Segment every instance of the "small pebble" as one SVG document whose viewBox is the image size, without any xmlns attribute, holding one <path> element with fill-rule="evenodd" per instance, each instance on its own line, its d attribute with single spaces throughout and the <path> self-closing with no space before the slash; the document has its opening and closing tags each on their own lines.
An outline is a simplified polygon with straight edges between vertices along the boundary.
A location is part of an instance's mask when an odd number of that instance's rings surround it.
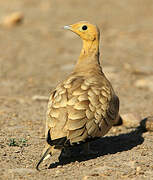
<svg viewBox="0 0 153 180">
<path fill-rule="evenodd" d="M 4 18 L 2 24 L 7 27 L 11 27 L 21 23 L 23 20 L 23 14 L 20 12 L 15 12 L 9 15 Z"/>
<path fill-rule="evenodd" d="M 34 95 L 32 98 L 32 100 L 39 101 L 48 101 L 49 99 L 50 98 L 46 96 Z"/>
<path fill-rule="evenodd" d="M 85 176 L 81 179 L 84 180 L 86 180 L 90 178 L 90 176 Z"/>
<path fill-rule="evenodd" d="M 153 76 L 149 76 L 146 78 L 137 80 L 135 83 L 135 86 L 138 88 L 147 88 L 151 91 L 153 92 Z"/>
<path fill-rule="evenodd" d="M 151 116 L 146 118 L 141 122 L 141 126 L 144 128 L 148 131 L 152 131 L 153 133 L 153 116 Z"/>
<path fill-rule="evenodd" d="M 126 163 L 128 164 L 127 165 L 132 168 L 134 169 L 136 165 L 136 161 L 130 161 Z"/>
<path fill-rule="evenodd" d="M 121 115 L 123 123 L 123 127 L 124 126 L 128 128 L 135 128 L 139 126 L 141 121 L 141 119 L 139 115 L 137 114 L 128 113 L 126 114 Z"/>
<path fill-rule="evenodd" d="M 59 174 L 60 172 L 60 170 L 56 170 L 56 174 Z"/>
<path fill-rule="evenodd" d="M 62 165 L 58 165 L 58 168 L 62 168 Z"/>
<path fill-rule="evenodd" d="M 140 79 L 136 81 L 135 84 L 136 87 L 141 88 L 147 87 L 148 82 L 144 79 Z"/>
<path fill-rule="evenodd" d="M 139 165 L 136 169 L 136 174 L 140 174 L 141 171 L 141 167 Z"/>
<path fill-rule="evenodd" d="M 153 131 L 153 117 L 148 117 L 146 121 L 146 130 L 151 131 Z"/>
</svg>

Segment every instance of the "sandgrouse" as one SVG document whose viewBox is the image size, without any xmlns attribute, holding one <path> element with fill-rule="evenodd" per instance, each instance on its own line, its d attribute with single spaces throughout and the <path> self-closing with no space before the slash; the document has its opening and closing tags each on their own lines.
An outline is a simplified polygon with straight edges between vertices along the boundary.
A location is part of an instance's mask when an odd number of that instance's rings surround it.
<svg viewBox="0 0 153 180">
<path fill-rule="evenodd" d="M 63 27 L 80 36 L 83 41 L 83 47 L 76 65 L 75 66 L 73 71 L 63 82 L 58 85 L 54 91 L 52 91 L 49 101 L 47 114 L 45 135 L 46 139 L 46 145 L 43 151 L 43 155 L 36 167 L 37 171 L 41 162 L 46 159 L 50 156 L 57 150 L 61 150 L 65 147 L 74 145 L 82 142 L 86 143 L 95 138 L 104 136 L 109 130 L 117 121 L 119 117 L 119 100 L 114 91 L 110 83 L 105 76 L 100 65 L 99 58 L 99 43 L 100 33 L 98 27 L 85 21 L 82 21 L 75 24 Z"/>
</svg>

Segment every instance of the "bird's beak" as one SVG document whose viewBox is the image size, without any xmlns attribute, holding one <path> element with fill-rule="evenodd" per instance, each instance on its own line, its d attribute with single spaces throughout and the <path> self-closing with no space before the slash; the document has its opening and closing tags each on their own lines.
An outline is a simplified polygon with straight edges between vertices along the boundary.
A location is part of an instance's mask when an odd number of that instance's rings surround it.
<svg viewBox="0 0 153 180">
<path fill-rule="evenodd" d="M 68 25 L 63 27 L 65 28 L 63 29 L 70 30 L 72 29 L 72 26 L 70 25 Z"/>
</svg>

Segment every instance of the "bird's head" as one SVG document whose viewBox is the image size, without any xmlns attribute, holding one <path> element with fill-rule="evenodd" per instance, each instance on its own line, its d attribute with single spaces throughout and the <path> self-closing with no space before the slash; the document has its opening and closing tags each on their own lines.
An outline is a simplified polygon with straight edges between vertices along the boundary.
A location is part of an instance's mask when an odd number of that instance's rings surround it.
<svg viewBox="0 0 153 180">
<path fill-rule="evenodd" d="M 97 39 L 98 41 L 99 39 L 99 30 L 97 26 L 85 21 L 81 21 L 79 22 L 71 25 L 65 26 L 64 25 L 64 29 L 66 29 L 70 30 L 80 36 L 83 40 L 88 41 L 93 41 Z"/>
</svg>

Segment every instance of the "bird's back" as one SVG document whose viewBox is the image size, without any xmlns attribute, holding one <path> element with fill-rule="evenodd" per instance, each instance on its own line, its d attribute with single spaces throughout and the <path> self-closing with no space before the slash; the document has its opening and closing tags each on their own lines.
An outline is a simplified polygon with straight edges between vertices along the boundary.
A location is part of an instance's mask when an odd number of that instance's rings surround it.
<svg viewBox="0 0 153 180">
<path fill-rule="evenodd" d="M 47 114 L 46 129 L 46 135 L 50 130 L 50 136 L 52 140 L 64 137 L 65 138 L 70 141 L 71 144 L 76 142 L 85 141 L 89 138 L 100 137 L 106 134 L 112 126 L 114 122 L 117 117 L 119 108 L 119 101 L 112 88 L 109 82 L 105 77 L 103 73 L 100 74 L 92 73 L 85 76 L 81 76 L 73 72 L 64 82 L 58 85 L 56 89 L 52 93 L 49 101 Z"/>
</svg>

